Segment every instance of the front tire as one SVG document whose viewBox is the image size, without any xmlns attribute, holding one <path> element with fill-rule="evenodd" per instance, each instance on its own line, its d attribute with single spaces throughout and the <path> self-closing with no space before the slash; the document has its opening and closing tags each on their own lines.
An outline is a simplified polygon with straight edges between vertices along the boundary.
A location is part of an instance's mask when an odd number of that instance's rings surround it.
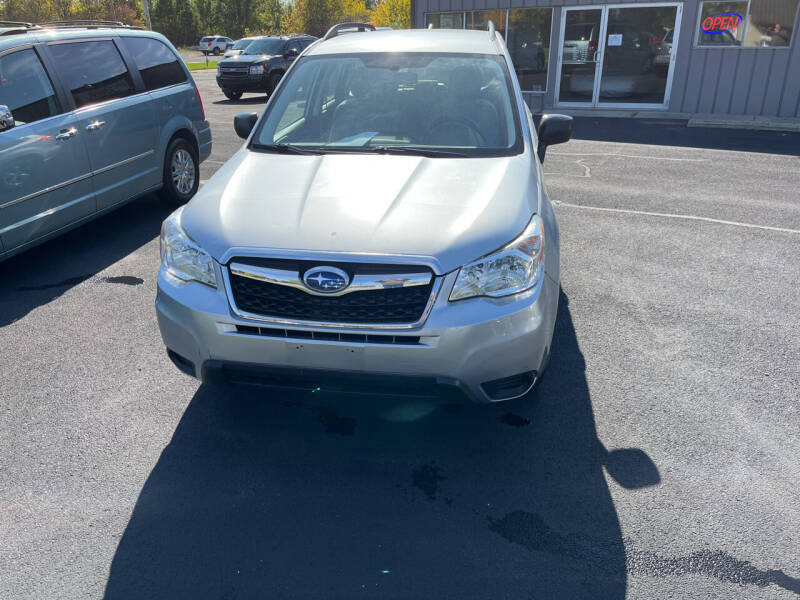
<svg viewBox="0 0 800 600">
<path fill-rule="evenodd" d="M 238 100 L 242 97 L 243 93 L 239 91 L 223 90 L 224 95 L 230 100 Z"/>
<path fill-rule="evenodd" d="M 278 85 L 281 79 L 282 75 L 279 73 L 273 73 L 270 77 L 268 81 L 268 94 L 270 97 Z"/>
<path fill-rule="evenodd" d="M 217 47 L 215 47 L 213 51 L 213 52 L 215 56 L 219 56 L 220 54 L 220 49 Z"/>
<path fill-rule="evenodd" d="M 192 144 L 183 138 L 176 138 L 169 145 L 165 156 L 161 197 L 171 204 L 185 204 L 194 196 L 199 187 L 199 162 L 197 152 Z"/>
</svg>

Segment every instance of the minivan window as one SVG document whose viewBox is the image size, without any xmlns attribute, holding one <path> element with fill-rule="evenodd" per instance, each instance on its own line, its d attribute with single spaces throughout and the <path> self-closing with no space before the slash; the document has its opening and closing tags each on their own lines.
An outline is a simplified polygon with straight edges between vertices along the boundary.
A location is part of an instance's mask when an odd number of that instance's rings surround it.
<svg viewBox="0 0 800 600">
<path fill-rule="evenodd" d="M 286 77 L 268 107 L 268 112 L 253 139 L 253 148 L 267 150 L 286 145 L 319 152 L 340 151 L 400 151 L 443 156 L 448 152 L 464 156 L 495 156 L 516 154 L 522 151 L 522 137 L 509 74 L 502 57 L 496 55 L 424 53 L 367 53 L 359 54 L 313 56 L 302 58 Z"/>
<path fill-rule="evenodd" d="M 282 54 L 285 43 L 285 40 L 278 38 L 256 40 L 246 48 L 243 54 L 248 55 L 269 55 Z"/>
<path fill-rule="evenodd" d="M 44 68 L 34 50 L 27 49 L 8 54 L 0 57 L 0 103 L 8 106 L 17 125 L 33 122 L 53 116 L 60 112 L 53 87 Z"/>
<path fill-rule="evenodd" d="M 61 77 L 71 93 L 77 108 L 114 99 L 126 97 L 136 92 L 130 75 L 114 43 L 110 41 L 90 41 L 54 44 L 49 47 Z"/>
<path fill-rule="evenodd" d="M 156 39 L 141 37 L 122 37 L 120 43 L 134 56 L 146 88 L 149 91 L 185 82 L 187 78 L 185 73 L 178 61 L 178 57 L 162 42 Z"/>
</svg>

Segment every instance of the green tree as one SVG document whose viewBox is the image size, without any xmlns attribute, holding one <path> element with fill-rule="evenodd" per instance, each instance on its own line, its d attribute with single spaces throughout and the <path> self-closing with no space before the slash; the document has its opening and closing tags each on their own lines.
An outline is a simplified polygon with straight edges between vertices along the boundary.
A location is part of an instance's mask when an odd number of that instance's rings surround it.
<svg viewBox="0 0 800 600">
<path fill-rule="evenodd" d="M 410 0 L 382 0 L 377 6 L 373 12 L 372 17 L 377 26 L 387 26 L 396 29 L 407 29 L 411 27 L 411 11 Z"/>
<path fill-rule="evenodd" d="M 238 38 L 243 36 L 246 29 L 254 27 L 257 20 L 256 16 L 262 2 L 262 0 L 220 0 L 219 5 L 219 18 L 223 33 L 229 37 Z"/>
<path fill-rule="evenodd" d="M 219 26 L 218 7 L 219 3 L 218 0 L 195 0 L 194 5 L 199 35 L 212 35 L 216 34 Z"/>
</svg>

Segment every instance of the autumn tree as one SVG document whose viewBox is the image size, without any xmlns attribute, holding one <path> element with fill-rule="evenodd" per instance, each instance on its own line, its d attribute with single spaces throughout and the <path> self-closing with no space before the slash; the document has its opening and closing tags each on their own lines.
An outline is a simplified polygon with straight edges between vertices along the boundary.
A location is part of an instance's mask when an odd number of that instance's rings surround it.
<svg viewBox="0 0 800 600">
<path fill-rule="evenodd" d="M 411 27 L 411 11 L 410 0 L 382 0 L 377 6 L 373 12 L 372 17 L 375 23 L 379 26 L 386 26 L 395 29 L 407 29 Z"/>
</svg>

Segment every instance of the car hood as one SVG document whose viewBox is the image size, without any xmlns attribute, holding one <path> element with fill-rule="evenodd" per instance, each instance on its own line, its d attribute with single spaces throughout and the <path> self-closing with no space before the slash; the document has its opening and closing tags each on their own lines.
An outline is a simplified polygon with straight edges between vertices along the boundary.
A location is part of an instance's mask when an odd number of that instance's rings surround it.
<svg viewBox="0 0 800 600">
<path fill-rule="evenodd" d="M 427 262 L 438 273 L 449 272 L 496 249 L 519 235 L 537 209 L 541 191 L 529 154 L 495 158 L 431 158 L 412 156 L 343 154 L 315 155 L 289 155 L 255 152 L 242 148 L 208 181 L 181 214 L 184 231 L 221 263 L 240 253 L 265 255 L 304 251 L 309 257 L 338 253 L 409 255 L 413 262 Z"/>
<path fill-rule="evenodd" d="M 223 65 L 254 64 L 264 62 L 280 56 L 278 55 L 250 55 L 241 54 L 227 58 L 223 61 L 219 63 Z"/>
</svg>

